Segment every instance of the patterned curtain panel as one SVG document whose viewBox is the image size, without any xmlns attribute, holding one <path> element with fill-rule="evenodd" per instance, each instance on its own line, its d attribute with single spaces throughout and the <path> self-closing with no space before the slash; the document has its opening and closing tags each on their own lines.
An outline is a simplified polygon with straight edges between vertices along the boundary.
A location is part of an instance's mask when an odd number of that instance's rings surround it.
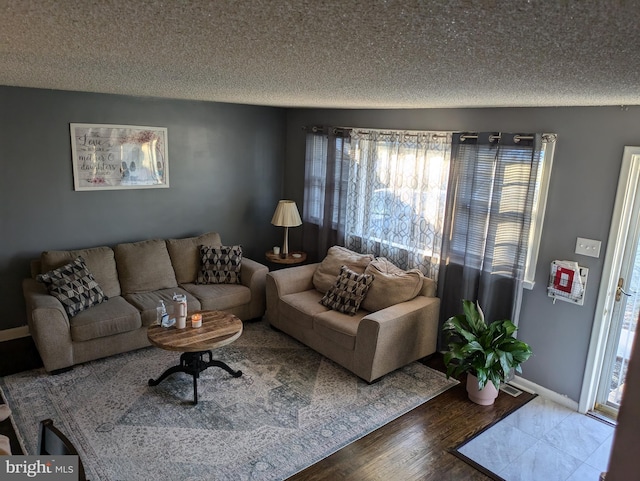
<svg viewBox="0 0 640 481">
<path fill-rule="evenodd" d="M 403 269 L 417 268 L 430 278 L 437 279 L 440 259 L 452 136 L 448 133 L 359 130 L 353 129 L 350 134 L 350 142 L 344 234 L 344 245 L 351 250 L 385 257 Z"/>
<path fill-rule="evenodd" d="M 446 216 L 444 231 L 448 233 L 443 242 L 442 259 L 438 287 L 441 300 L 441 317 L 443 321 L 461 312 L 463 299 L 478 300 L 488 321 L 510 319 L 517 323 L 519 312 L 531 221 L 536 192 L 538 168 L 541 162 L 541 136 L 491 133 L 480 133 L 476 135 L 454 134 Z"/>
</svg>

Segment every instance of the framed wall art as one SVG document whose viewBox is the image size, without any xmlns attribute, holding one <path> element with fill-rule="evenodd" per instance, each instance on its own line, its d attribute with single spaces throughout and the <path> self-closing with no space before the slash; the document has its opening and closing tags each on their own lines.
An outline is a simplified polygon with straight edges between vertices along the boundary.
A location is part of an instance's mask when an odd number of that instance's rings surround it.
<svg viewBox="0 0 640 481">
<path fill-rule="evenodd" d="M 167 129 L 159 127 L 119 125 L 71 123 L 70 128 L 73 167 L 74 187 L 75 191 L 156 188 L 169 188 L 169 170 Z"/>
</svg>

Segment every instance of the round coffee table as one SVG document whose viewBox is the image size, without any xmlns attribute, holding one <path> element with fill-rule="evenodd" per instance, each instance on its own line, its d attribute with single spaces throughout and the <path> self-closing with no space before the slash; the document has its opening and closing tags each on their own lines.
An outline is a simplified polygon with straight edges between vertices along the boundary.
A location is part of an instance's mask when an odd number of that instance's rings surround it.
<svg viewBox="0 0 640 481">
<path fill-rule="evenodd" d="M 157 325 L 149 326 L 147 334 L 150 343 L 157 347 L 167 350 L 182 352 L 180 359 L 180 364 L 169 368 L 156 379 L 149 379 L 148 386 L 156 386 L 171 374 L 178 372 L 183 372 L 193 376 L 194 404 L 198 403 L 197 382 L 200 373 L 209 367 L 219 367 L 225 370 L 234 377 L 240 377 L 243 372 L 234 370 L 225 363 L 212 358 L 212 349 L 232 343 L 242 334 L 243 326 L 242 321 L 234 315 L 223 311 L 209 311 L 205 310 L 196 312 L 202 313 L 202 326 L 198 328 L 192 328 L 188 319 L 186 328 L 178 329 L 174 326 L 167 328 Z"/>
</svg>

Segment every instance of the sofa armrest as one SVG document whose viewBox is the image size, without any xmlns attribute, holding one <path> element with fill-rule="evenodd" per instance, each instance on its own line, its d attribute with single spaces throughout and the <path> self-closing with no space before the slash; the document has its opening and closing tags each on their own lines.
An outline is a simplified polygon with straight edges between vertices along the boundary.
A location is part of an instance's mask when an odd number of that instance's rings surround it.
<svg viewBox="0 0 640 481">
<path fill-rule="evenodd" d="M 432 279 L 424 276 L 422 287 L 418 295 L 428 297 L 436 297 L 437 287 L 436 282 Z"/>
<path fill-rule="evenodd" d="M 268 277 L 272 278 L 277 290 L 279 297 L 289 294 L 314 289 L 313 282 L 313 275 L 316 269 L 319 264 L 315 263 L 299 266 L 291 267 L 269 272 Z"/>
<path fill-rule="evenodd" d="M 370 382 L 389 372 L 435 352 L 437 347 L 440 299 L 435 297 L 418 296 L 413 299 L 369 314 L 362 319 L 358 327 L 355 350 L 355 369 L 359 376 Z"/>
<path fill-rule="evenodd" d="M 251 298 L 248 319 L 262 318 L 266 308 L 265 287 L 265 281 L 268 271 L 268 267 L 248 258 L 242 257 L 240 276 L 241 284 L 249 288 L 251 292 Z"/>
<path fill-rule="evenodd" d="M 45 369 L 49 372 L 73 365 L 73 349 L 71 337 L 69 319 L 67 314 L 59 300 L 49 294 L 44 286 L 33 279 L 24 279 L 23 284 L 23 293 L 25 298 L 27 310 L 27 319 L 31 335 L 42 359 Z"/>
<path fill-rule="evenodd" d="M 269 322 L 278 318 L 278 304 L 281 297 L 289 294 L 306 291 L 314 288 L 313 283 L 313 275 L 319 263 L 313 263 L 299 266 L 291 267 L 269 272 L 266 277 L 266 317 Z"/>
<path fill-rule="evenodd" d="M 245 257 L 243 257 L 241 264 L 240 278 L 242 284 L 250 288 L 255 284 L 253 283 L 262 281 L 264 284 L 264 278 L 268 271 L 268 267 L 255 261 Z"/>
</svg>

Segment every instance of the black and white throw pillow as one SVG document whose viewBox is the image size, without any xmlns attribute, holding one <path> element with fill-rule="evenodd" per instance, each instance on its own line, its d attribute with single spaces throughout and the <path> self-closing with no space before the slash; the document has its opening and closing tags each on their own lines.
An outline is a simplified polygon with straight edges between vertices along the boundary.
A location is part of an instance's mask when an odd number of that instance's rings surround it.
<svg viewBox="0 0 640 481">
<path fill-rule="evenodd" d="M 196 282 L 198 284 L 239 284 L 242 259 L 242 247 L 239 245 L 231 246 L 219 246 L 215 247 L 207 246 L 200 246 L 200 268 Z"/>
<path fill-rule="evenodd" d="M 373 276 L 368 274 L 360 274 L 343 265 L 340 270 L 340 273 L 334 284 L 326 293 L 320 301 L 321 304 L 334 310 L 351 315 L 355 315 L 370 286 L 373 281 Z"/>
<path fill-rule="evenodd" d="M 72 262 L 43 274 L 37 276 L 36 280 L 45 284 L 50 294 L 57 298 L 61 302 L 70 318 L 82 311 L 108 300 L 108 298 L 86 266 L 84 259 L 80 256 Z"/>
</svg>

